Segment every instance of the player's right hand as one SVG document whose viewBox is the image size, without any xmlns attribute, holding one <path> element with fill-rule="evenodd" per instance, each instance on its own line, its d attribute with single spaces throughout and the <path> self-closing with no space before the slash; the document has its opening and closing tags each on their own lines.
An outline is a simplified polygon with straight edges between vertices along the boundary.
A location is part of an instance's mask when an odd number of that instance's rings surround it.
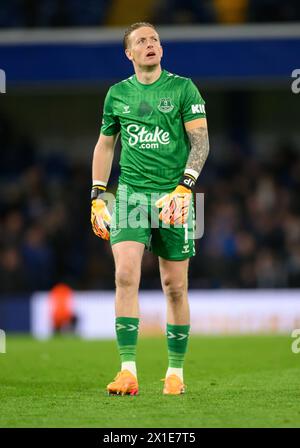
<svg viewBox="0 0 300 448">
<path fill-rule="evenodd" d="M 109 228 L 111 220 L 111 216 L 106 206 L 105 202 L 102 199 L 98 198 L 93 200 L 92 199 L 91 214 L 91 222 L 93 231 L 95 235 L 108 241 L 110 237 Z"/>
</svg>

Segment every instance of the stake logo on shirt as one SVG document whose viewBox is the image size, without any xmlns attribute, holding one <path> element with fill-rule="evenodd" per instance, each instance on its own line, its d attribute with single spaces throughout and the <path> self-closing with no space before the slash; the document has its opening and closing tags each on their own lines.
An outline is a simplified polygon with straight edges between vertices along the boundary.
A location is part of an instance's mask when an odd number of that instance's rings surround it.
<svg viewBox="0 0 300 448">
<path fill-rule="evenodd" d="M 139 148 L 144 149 L 148 149 L 159 148 L 159 144 L 166 145 L 170 143 L 170 136 L 169 132 L 165 131 L 157 126 L 153 132 L 148 130 L 145 126 L 140 126 L 136 124 L 132 124 L 127 126 L 127 131 L 130 136 L 128 142 L 130 146 L 134 147 L 140 143 Z"/>
</svg>

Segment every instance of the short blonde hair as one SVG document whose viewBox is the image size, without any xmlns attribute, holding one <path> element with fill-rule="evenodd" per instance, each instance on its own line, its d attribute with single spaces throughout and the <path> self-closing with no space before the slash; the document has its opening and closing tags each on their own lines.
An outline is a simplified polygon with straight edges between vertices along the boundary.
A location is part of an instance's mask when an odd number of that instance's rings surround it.
<svg viewBox="0 0 300 448">
<path fill-rule="evenodd" d="M 130 34 L 137 29 L 141 28 L 142 27 L 150 27 L 154 29 L 157 33 L 157 31 L 154 25 L 150 23 L 146 22 L 136 22 L 128 27 L 125 32 L 124 35 L 123 41 L 124 49 L 126 50 L 128 47 L 128 43 Z"/>
</svg>

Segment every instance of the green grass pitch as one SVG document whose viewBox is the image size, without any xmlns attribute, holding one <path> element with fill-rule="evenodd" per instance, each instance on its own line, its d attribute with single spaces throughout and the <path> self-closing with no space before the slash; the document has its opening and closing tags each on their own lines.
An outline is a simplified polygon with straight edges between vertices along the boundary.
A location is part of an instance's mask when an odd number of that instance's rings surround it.
<svg viewBox="0 0 300 448">
<path fill-rule="evenodd" d="M 29 337 L 20 337 L 7 335 L 7 354 L 0 354 L 0 427 L 37 427 L 162 428 L 241 427 L 300 427 L 300 355 L 291 352 L 292 339 L 288 336 L 215 336 L 191 337 L 185 367 L 186 394 L 179 396 L 162 396 L 162 379 L 168 364 L 165 338 L 139 338 L 137 359 L 141 394 L 135 397 L 107 396 L 105 386 L 117 373 L 119 362 L 115 341 L 86 341 L 69 337 L 62 337 L 42 342 L 35 341 Z"/>
</svg>

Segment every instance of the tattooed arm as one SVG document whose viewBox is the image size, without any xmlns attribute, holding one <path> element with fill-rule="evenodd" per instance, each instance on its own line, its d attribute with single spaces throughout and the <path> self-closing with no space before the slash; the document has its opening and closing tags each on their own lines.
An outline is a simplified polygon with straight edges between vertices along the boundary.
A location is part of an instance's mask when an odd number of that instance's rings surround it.
<svg viewBox="0 0 300 448">
<path fill-rule="evenodd" d="M 203 167 L 207 158 L 209 151 L 209 143 L 207 126 L 207 122 L 205 118 L 202 118 L 191 121 L 185 123 L 185 128 L 190 141 L 191 147 L 190 154 L 186 165 L 186 169 L 190 169 L 195 170 L 199 175 Z"/>
<path fill-rule="evenodd" d="M 191 148 L 188 160 L 185 168 L 184 173 L 179 183 L 179 185 L 192 190 L 201 171 L 205 163 L 209 150 L 209 143 L 207 127 L 207 123 L 205 118 L 200 118 L 185 123 L 185 128 L 191 144 Z"/>
<path fill-rule="evenodd" d="M 190 198 L 190 194 L 203 167 L 209 152 L 209 144 L 206 118 L 200 118 L 185 123 L 185 128 L 189 138 L 191 146 L 190 152 L 183 176 L 177 187 L 173 192 L 162 197 L 156 202 L 156 206 L 162 209 L 158 217 L 166 224 L 176 224 L 178 223 L 185 224 L 188 219 Z"/>
</svg>

